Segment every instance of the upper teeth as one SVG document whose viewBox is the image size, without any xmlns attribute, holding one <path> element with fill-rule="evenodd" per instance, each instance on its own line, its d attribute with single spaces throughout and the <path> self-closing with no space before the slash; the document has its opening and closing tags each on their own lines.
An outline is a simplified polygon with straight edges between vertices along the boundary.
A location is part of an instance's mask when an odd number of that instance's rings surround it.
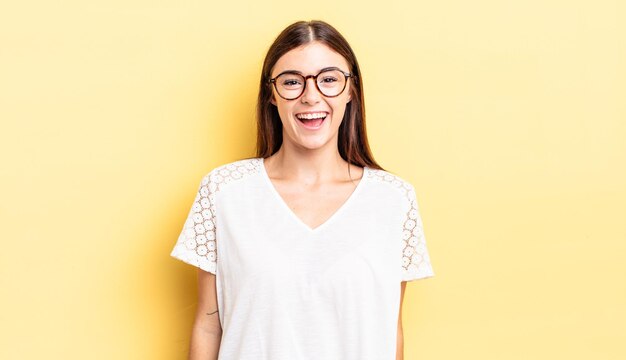
<svg viewBox="0 0 626 360">
<path fill-rule="evenodd" d="M 326 117 L 327 114 L 323 112 L 318 112 L 320 113 L 314 113 L 300 114 L 296 114 L 296 117 L 300 119 L 315 119 L 322 118 Z"/>
</svg>

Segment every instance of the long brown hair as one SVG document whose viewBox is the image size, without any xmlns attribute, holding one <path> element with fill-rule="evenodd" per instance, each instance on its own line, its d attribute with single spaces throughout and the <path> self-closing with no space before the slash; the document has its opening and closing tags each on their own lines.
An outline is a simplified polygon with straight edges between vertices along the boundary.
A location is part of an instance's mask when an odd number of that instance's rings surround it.
<svg viewBox="0 0 626 360">
<path fill-rule="evenodd" d="M 272 95 L 272 88 L 269 82 L 272 70 L 279 58 L 289 51 L 300 46 L 316 41 L 324 44 L 345 58 L 350 67 L 350 72 L 356 77 L 351 77 L 352 83 L 350 87 L 352 93 L 351 101 L 347 103 L 343 119 L 338 131 L 338 149 L 342 158 L 350 164 L 378 169 L 383 169 L 374 159 L 371 153 L 366 135 L 363 83 L 358 63 L 355 54 L 346 40 L 336 29 L 326 22 L 318 20 L 295 22 L 284 29 L 278 36 L 268 50 L 263 65 L 260 83 L 257 106 L 257 135 L 256 156 L 266 158 L 277 152 L 282 144 L 282 124 L 276 106 L 271 103 Z"/>
</svg>

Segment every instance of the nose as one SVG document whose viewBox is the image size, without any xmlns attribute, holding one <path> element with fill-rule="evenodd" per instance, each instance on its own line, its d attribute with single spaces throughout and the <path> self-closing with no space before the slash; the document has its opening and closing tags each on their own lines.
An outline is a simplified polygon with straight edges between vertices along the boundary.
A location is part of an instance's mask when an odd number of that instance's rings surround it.
<svg viewBox="0 0 626 360">
<path fill-rule="evenodd" d="M 314 104 L 319 102 L 321 97 L 322 96 L 317 88 L 316 83 L 315 84 L 316 79 L 312 77 L 306 79 L 307 83 L 305 87 L 304 91 L 301 97 L 301 101 L 304 103 Z"/>
</svg>

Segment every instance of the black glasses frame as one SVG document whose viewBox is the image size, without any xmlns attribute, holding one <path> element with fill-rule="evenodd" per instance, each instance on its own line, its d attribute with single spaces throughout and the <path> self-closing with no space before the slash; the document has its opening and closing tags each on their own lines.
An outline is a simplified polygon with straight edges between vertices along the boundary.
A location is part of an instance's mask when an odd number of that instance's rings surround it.
<svg viewBox="0 0 626 360">
<path fill-rule="evenodd" d="M 315 85 L 317 89 L 323 96 L 331 98 L 337 97 L 343 93 L 346 87 L 348 82 L 348 78 L 356 79 L 355 75 L 348 72 L 342 70 L 337 67 L 329 67 L 323 69 L 315 75 L 304 75 L 300 72 L 291 70 L 285 71 L 279 74 L 275 77 L 268 80 L 268 83 L 272 83 L 278 95 L 282 98 L 286 100 L 293 100 L 297 99 L 303 95 L 306 89 L 307 84 L 309 78 L 313 78 Z M 321 73 L 326 72 L 332 70 L 336 70 L 340 72 L 344 75 L 345 79 L 343 88 L 338 94 L 330 96 L 324 94 L 320 88 L 317 82 L 317 78 Z M 276 81 L 277 78 L 285 74 L 294 74 L 302 76 L 304 79 L 304 83 L 301 92 L 298 96 L 291 98 L 287 98 L 281 95 L 278 89 Z"/>
</svg>

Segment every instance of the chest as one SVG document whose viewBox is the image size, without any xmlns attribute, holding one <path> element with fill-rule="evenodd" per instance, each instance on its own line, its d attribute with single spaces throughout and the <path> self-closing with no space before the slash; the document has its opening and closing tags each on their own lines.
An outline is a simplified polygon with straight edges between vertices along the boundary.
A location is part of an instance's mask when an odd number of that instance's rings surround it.
<svg viewBox="0 0 626 360">
<path fill-rule="evenodd" d="M 390 278 L 396 278 L 401 263 L 402 227 L 403 210 L 388 197 L 379 197 L 377 193 L 361 187 L 357 192 L 337 194 L 322 202 L 312 194 L 289 197 L 286 191 L 284 201 L 265 186 L 245 193 L 241 192 L 220 198 L 217 205 L 217 227 L 218 265 L 224 275 L 228 274 L 240 281 L 256 282 L 283 279 L 297 279 L 308 278 L 340 284 L 353 281 L 358 278 L 366 283 L 374 276 L 385 274 Z M 324 214 L 323 223 L 312 228 L 305 222 L 307 212 L 313 218 L 320 219 L 319 214 Z M 299 204 L 306 212 L 297 212 Z M 327 210 L 326 214 L 313 209 Z"/>
<path fill-rule="evenodd" d="M 314 229 L 320 226 L 330 219 L 343 205 L 347 203 L 353 193 L 358 186 L 358 182 L 347 182 L 333 185 L 315 186 L 305 186 L 277 181 L 272 184 L 274 188 L 273 200 L 284 203 L 285 210 L 290 212 L 305 225 L 310 229 Z"/>
</svg>

